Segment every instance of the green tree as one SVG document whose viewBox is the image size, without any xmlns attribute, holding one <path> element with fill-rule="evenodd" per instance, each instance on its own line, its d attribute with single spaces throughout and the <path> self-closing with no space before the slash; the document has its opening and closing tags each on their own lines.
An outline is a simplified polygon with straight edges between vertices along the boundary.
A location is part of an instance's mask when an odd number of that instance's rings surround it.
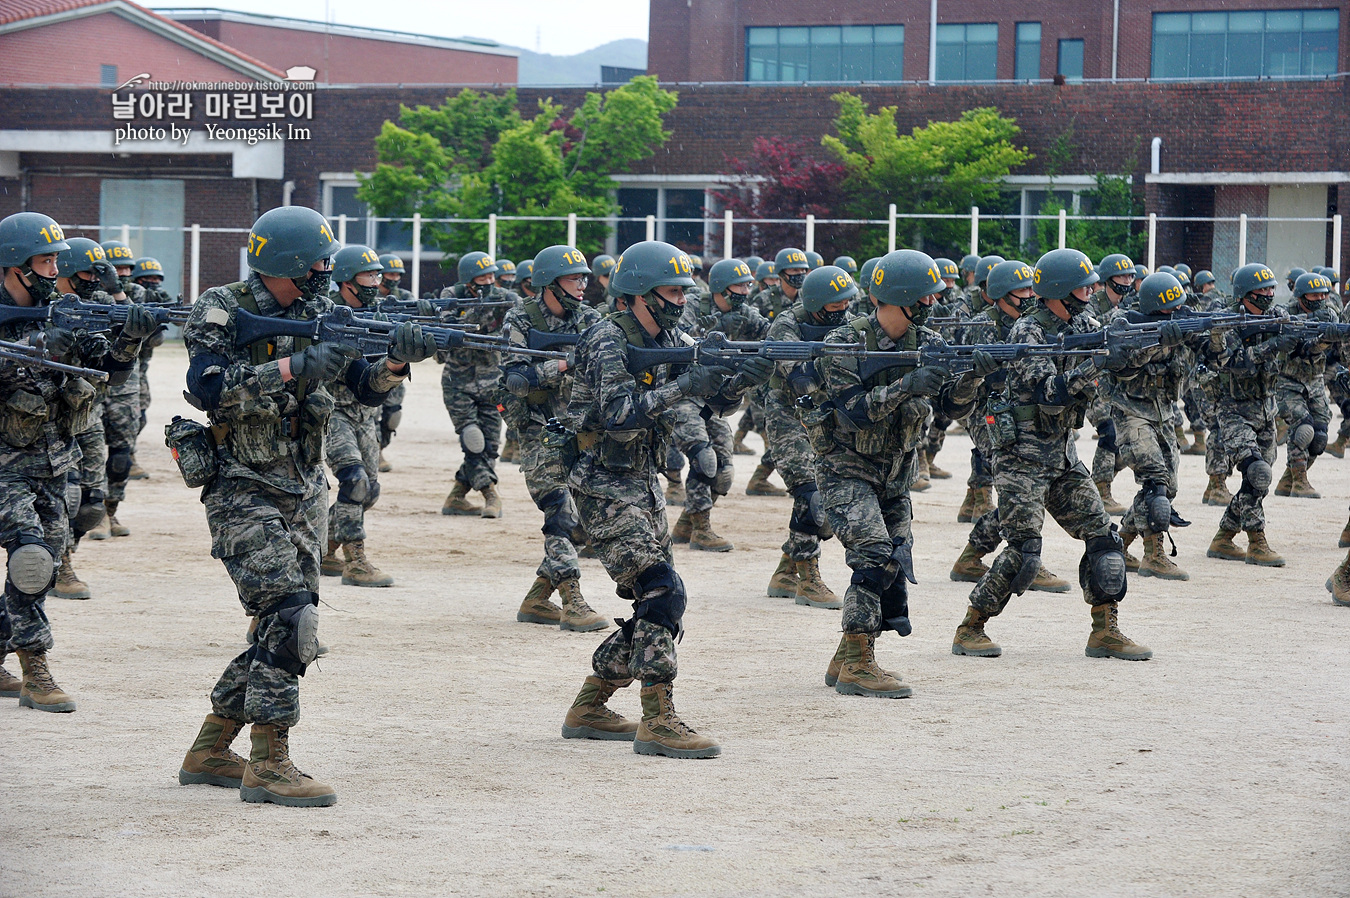
<svg viewBox="0 0 1350 898">
<path fill-rule="evenodd" d="M 418 211 L 426 218 L 486 219 L 488 215 L 606 217 L 619 211 L 610 193 L 615 185 L 610 176 L 653 154 L 671 135 L 663 129 L 663 117 L 676 106 L 677 94 L 659 88 L 655 77 L 643 76 L 605 94 L 590 92 L 571 114 L 551 100 L 541 100 L 534 118 L 527 120 L 518 115 L 514 90 L 500 96 L 465 90 L 436 108 L 401 109 L 399 125 L 387 121 L 376 141 L 379 163 L 372 175 L 362 176 L 358 196 L 380 216 L 407 217 Z M 565 239 L 565 223 L 502 221 L 498 229 L 499 245 L 511 253 L 530 253 Z M 482 247 L 487 241 L 487 224 L 450 225 L 431 222 L 423 225 L 423 242 L 452 255 Z M 578 229 L 578 245 L 584 251 L 598 251 L 607 234 L 607 224 L 582 222 Z"/>
<path fill-rule="evenodd" d="M 1020 130 L 1014 120 L 1002 117 L 993 107 L 968 110 L 953 122 L 931 122 L 901 136 L 896 123 L 897 107 L 883 107 L 873 114 L 858 96 L 843 92 L 832 96 L 839 109 L 834 122 L 835 134 L 823 137 L 823 144 L 846 166 L 845 186 L 849 214 L 855 217 L 885 218 L 889 203 L 896 203 L 898 214 L 915 213 L 967 214 L 972 205 L 988 207 L 997 205 L 1002 182 L 1014 168 L 1034 158 L 1028 150 L 1011 142 Z M 901 223 L 900 243 L 942 254 L 968 244 L 969 230 L 966 222 L 931 219 L 910 219 Z M 859 254 L 878 255 L 885 251 L 885 235 L 873 232 L 862 239 Z"/>
<path fill-rule="evenodd" d="M 1147 248 L 1147 234 L 1138 223 L 1130 221 L 1104 221 L 1090 220 L 1074 215 L 1070 209 L 1066 222 L 1066 242 L 1069 247 L 1079 249 L 1095 262 L 1112 253 L 1124 253 L 1137 263 L 1143 261 Z M 1134 218 L 1142 214 L 1143 202 L 1135 193 L 1128 179 L 1119 175 L 1097 174 L 1095 187 L 1080 194 L 1080 208 L 1086 215 Z M 1036 222 L 1036 251 L 1043 252 L 1058 246 L 1058 221 L 1041 219 Z M 1051 195 L 1042 206 L 1040 214 L 1057 216 L 1063 204 Z"/>
</svg>

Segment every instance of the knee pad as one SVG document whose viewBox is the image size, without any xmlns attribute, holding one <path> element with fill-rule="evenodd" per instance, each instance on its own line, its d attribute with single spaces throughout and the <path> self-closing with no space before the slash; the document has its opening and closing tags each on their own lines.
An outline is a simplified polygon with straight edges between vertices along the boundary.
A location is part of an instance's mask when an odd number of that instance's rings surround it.
<svg viewBox="0 0 1350 898">
<path fill-rule="evenodd" d="M 39 537 L 29 534 L 21 534 L 13 544 L 8 547 L 7 576 L 9 583 L 19 594 L 30 602 L 37 601 L 55 584 L 57 567 L 56 552 Z"/>
<path fill-rule="evenodd" d="M 819 538 L 829 538 L 832 532 L 824 516 L 820 494 L 816 482 L 810 481 L 791 489 L 794 500 L 793 509 L 789 524 L 790 530 L 815 536 Z"/>
<path fill-rule="evenodd" d="M 126 481 L 131 467 L 131 450 L 126 447 L 110 450 L 105 465 L 105 470 L 110 483 L 120 483 Z"/>
<path fill-rule="evenodd" d="M 1247 456 L 1238 463 L 1237 468 L 1241 472 L 1243 480 L 1242 487 L 1259 498 L 1267 495 L 1273 476 L 1272 467 L 1261 458 L 1256 456 Z"/>
<path fill-rule="evenodd" d="M 82 536 L 99 524 L 105 513 L 105 495 L 101 490 L 95 489 L 81 488 L 78 509 L 70 521 L 72 530 L 77 536 Z"/>
<path fill-rule="evenodd" d="M 468 424 L 460 434 L 461 446 L 465 453 L 472 455 L 478 455 L 484 452 L 486 445 L 486 437 L 480 426 L 476 424 Z"/>
<path fill-rule="evenodd" d="M 1288 437 L 1290 444 L 1304 450 L 1309 450 L 1315 436 L 1315 427 L 1312 417 L 1306 417 L 1293 426 Z"/>
<path fill-rule="evenodd" d="M 646 569 L 635 579 L 634 590 L 636 597 L 634 620 L 644 620 L 666 628 L 678 641 L 682 636 L 682 619 L 687 603 L 687 596 L 683 582 L 678 574 L 669 564 L 662 562 Z"/>
<path fill-rule="evenodd" d="M 1114 453 L 1118 452 L 1116 427 L 1112 419 L 1108 418 L 1097 425 L 1098 446 L 1103 449 L 1109 452 Z"/>
<path fill-rule="evenodd" d="M 727 495 L 732 487 L 734 478 L 734 468 L 729 461 L 727 464 L 719 467 L 712 486 L 713 491 L 719 495 Z"/>
<path fill-rule="evenodd" d="M 1021 556 L 1020 565 L 1010 584 L 1010 589 L 1014 594 L 1021 595 L 1027 590 L 1035 578 L 1041 567 L 1041 554 L 1043 542 L 1039 536 L 1023 540 L 1018 550 Z"/>
<path fill-rule="evenodd" d="M 912 545 L 911 541 L 901 537 L 894 537 L 893 546 L 888 568 L 894 571 L 893 577 L 901 577 L 911 583 L 917 583 L 913 570 L 912 551 Z"/>
<path fill-rule="evenodd" d="M 1310 455 L 1316 457 L 1325 452 L 1328 441 L 1328 429 L 1325 423 L 1317 422 L 1314 426 L 1314 431 L 1312 440 L 1307 448 Z"/>
<path fill-rule="evenodd" d="M 65 506 L 68 520 L 73 521 L 80 509 L 83 493 L 81 488 L 78 470 L 71 470 L 67 476 L 65 492 Z"/>
<path fill-rule="evenodd" d="M 260 615 L 260 619 L 275 616 L 287 629 L 287 635 L 274 653 L 255 643 L 250 651 L 255 660 L 297 676 L 304 677 L 307 666 L 318 656 L 318 624 L 317 607 L 319 599 L 318 593 L 303 591 L 289 595 Z"/>
<path fill-rule="evenodd" d="M 347 466 L 336 472 L 339 482 L 338 501 L 349 504 L 363 505 L 370 495 L 371 485 L 369 477 L 363 465 L 356 464 Z"/>
<path fill-rule="evenodd" d="M 890 586 L 881 593 L 880 600 L 882 628 L 892 630 L 902 637 L 910 635 L 912 631 L 907 600 L 907 587 L 904 578 L 897 577 Z"/>
<path fill-rule="evenodd" d="M 368 510 L 374 506 L 377 502 L 381 493 L 381 487 L 378 480 L 370 480 L 368 494 L 362 506 Z"/>
<path fill-rule="evenodd" d="M 690 461 L 690 475 L 710 484 L 714 482 L 718 472 L 718 460 L 715 451 L 710 443 L 705 442 L 691 448 L 687 453 Z"/>
<path fill-rule="evenodd" d="M 1113 523 L 1110 533 L 1087 539 L 1079 570 L 1080 584 L 1087 594 L 1095 599 L 1093 604 L 1121 601 L 1126 591 L 1126 565 L 1123 542 Z"/>
<path fill-rule="evenodd" d="M 891 570 L 887 567 L 875 567 L 858 569 L 853 571 L 850 584 L 867 590 L 880 597 L 889 589 L 898 575 L 898 571 Z"/>
<path fill-rule="evenodd" d="M 402 405 L 382 406 L 382 413 L 381 428 L 391 434 L 395 433 L 401 421 L 402 413 Z"/>
<path fill-rule="evenodd" d="M 565 489 L 557 489 L 541 497 L 538 503 L 539 508 L 544 512 L 545 518 L 541 531 L 545 534 L 567 539 L 575 543 L 585 542 L 585 536 L 578 519 L 572 513 L 568 503 L 569 496 Z"/>
<path fill-rule="evenodd" d="M 1147 526 L 1152 532 L 1159 533 L 1166 532 L 1169 528 L 1172 517 L 1172 507 L 1164 484 L 1154 481 L 1145 481 L 1141 490 Z"/>
</svg>

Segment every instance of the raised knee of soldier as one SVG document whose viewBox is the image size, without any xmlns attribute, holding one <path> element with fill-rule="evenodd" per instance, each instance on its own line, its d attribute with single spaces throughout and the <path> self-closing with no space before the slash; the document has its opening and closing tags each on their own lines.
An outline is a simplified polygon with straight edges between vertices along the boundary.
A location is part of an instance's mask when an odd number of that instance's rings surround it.
<svg viewBox="0 0 1350 898">
<path fill-rule="evenodd" d="M 1121 601 L 1126 591 L 1126 565 L 1123 541 L 1112 524 L 1111 530 L 1105 534 L 1089 537 L 1085 541 L 1085 550 L 1080 562 L 1079 576 L 1081 585 L 1089 602 L 1095 604 Z"/>
<path fill-rule="evenodd" d="M 372 483 L 363 465 L 359 464 L 353 464 L 344 467 L 336 472 L 339 482 L 338 501 L 346 504 L 365 505 L 372 493 Z"/>
<path fill-rule="evenodd" d="M 12 590 L 9 595 L 19 601 L 30 604 L 39 601 L 55 583 L 57 567 L 56 553 L 38 534 L 21 534 L 7 545 L 7 581 Z"/>
<path fill-rule="evenodd" d="M 105 469 L 108 479 L 112 483 L 120 483 L 127 480 L 131 468 L 132 458 L 130 447 L 121 447 L 116 449 L 110 449 L 105 465 Z"/>
<path fill-rule="evenodd" d="M 682 619 L 687 603 L 687 596 L 682 579 L 670 564 L 663 562 L 651 566 L 641 572 L 634 581 L 635 605 L 634 619 L 647 621 L 665 628 L 676 638 L 682 635 Z"/>
<path fill-rule="evenodd" d="M 1237 467 L 1242 475 L 1242 489 L 1259 498 L 1264 497 L 1268 492 L 1273 476 L 1273 471 L 1270 465 L 1259 456 L 1249 455 L 1238 461 Z"/>
<path fill-rule="evenodd" d="M 318 624 L 317 607 L 319 598 L 317 592 L 301 591 L 286 596 L 258 615 L 259 620 L 258 639 L 251 650 L 254 660 L 296 676 L 304 676 L 307 667 L 318 654 Z"/>
</svg>

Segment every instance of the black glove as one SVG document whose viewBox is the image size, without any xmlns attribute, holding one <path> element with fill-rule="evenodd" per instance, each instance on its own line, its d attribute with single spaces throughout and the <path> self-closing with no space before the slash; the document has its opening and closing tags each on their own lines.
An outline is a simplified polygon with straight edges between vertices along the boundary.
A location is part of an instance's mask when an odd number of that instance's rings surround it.
<svg viewBox="0 0 1350 898">
<path fill-rule="evenodd" d="M 72 331 L 52 325 L 46 328 L 42 333 L 43 344 L 48 353 L 55 358 L 61 358 L 67 356 L 75 345 L 76 337 Z"/>
<path fill-rule="evenodd" d="M 417 300 L 417 315 L 421 317 L 438 317 L 439 311 L 436 305 L 429 300 L 423 299 Z"/>
<path fill-rule="evenodd" d="M 144 306 L 140 304 L 133 304 L 128 308 L 126 318 L 122 326 L 121 335 L 129 340 L 137 341 L 145 339 L 155 333 L 158 329 L 158 325 L 152 313 Z"/>
<path fill-rule="evenodd" d="M 388 356 L 391 361 L 405 364 L 419 362 L 434 355 L 437 350 L 437 345 L 432 335 L 424 333 L 420 325 L 408 321 L 396 326 L 390 337 Z"/>
<path fill-rule="evenodd" d="M 737 312 L 730 312 L 722 315 L 719 328 L 724 333 L 730 335 L 738 333 L 741 327 L 743 327 L 745 322 L 745 316 Z"/>
<path fill-rule="evenodd" d="M 1172 321 L 1167 321 L 1161 325 L 1158 332 L 1160 345 L 1166 348 L 1174 347 L 1181 344 L 1184 340 L 1185 336 L 1179 324 Z"/>
<path fill-rule="evenodd" d="M 999 362 L 988 352 L 984 350 L 975 350 L 971 356 L 973 374 L 982 379 L 988 377 L 1000 369 Z"/>
<path fill-rule="evenodd" d="M 710 366 L 695 364 L 678 376 L 676 382 L 681 392 L 692 397 L 708 397 L 718 394 L 728 377 L 734 373 L 731 369 L 721 366 Z"/>
<path fill-rule="evenodd" d="M 1290 333 L 1280 333 L 1266 341 L 1266 345 L 1272 353 L 1281 354 L 1286 354 L 1295 350 L 1298 346 L 1300 342 L 1300 338 L 1296 334 Z"/>
<path fill-rule="evenodd" d="M 1322 325 L 1319 335 L 1319 342 L 1332 343 L 1346 342 L 1347 337 L 1342 327 L 1334 323 L 1327 323 Z"/>
<path fill-rule="evenodd" d="M 352 360 L 360 357 L 360 352 L 355 348 L 341 343 L 316 343 L 289 357 L 292 377 L 323 381 L 332 381 L 338 378 Z"/>
<path fill-rule="evenodd" d="M 100 259 L 92 263 L 91 269 L 101 286 L 107 293 L 112 294 L 123 292 L 123 288 L 115 267 L 105 260 Z"/>
<path fill-rule="evenodd" d="M 948 371 L 944 368 L 936 366 L 925 366 L 905 375 L 900 382 L 901 388 L 905 393 L 928 396 L 934 396 L 939 394 L 949 375 Z"/>
<path fill-rule="evenodd" d="M 718 325 L 719 321 L 719 316 L 715 314 L 709 314 L 707 315 L 701 315 L 697 317 L 697 323 L 700 328 L 705 331 L 709 331 Z"/>
<path fill-rule="evenodd" d="M 768 382 L 773 373 L 775 365 L 771 360 L 760 356 L 756 356 L 746 360 L 740 365 L 739 372 L 742 382 L 751 386 L 759 386 Z"/>
</svg>

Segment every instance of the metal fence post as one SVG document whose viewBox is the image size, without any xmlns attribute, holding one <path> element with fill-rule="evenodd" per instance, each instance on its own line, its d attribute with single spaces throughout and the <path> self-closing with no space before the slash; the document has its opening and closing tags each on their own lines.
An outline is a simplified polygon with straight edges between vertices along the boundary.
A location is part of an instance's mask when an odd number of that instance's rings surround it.
<svg viewBox="0 0 1350 898">
<path fill-rule="evenodd" d="M 195 223 L 191 226 L 190 253 L 190 276 L 189 285 L 190 301 L 194 302 L 200 293 L 200 239 L 201 235 L 200 224 Z"/>
<path fill-rule="evenodd" d="M 805 244 L 804 249 L 807 251 L 814 251 L 815 229 L 815 218 L 814 214 L 807 214 L 806 219 Z"/>
<path fill-rule="evenodd" d="M 576 246 L 577 236 L 577 217 L 576 213 L 569 213 L 567 219 L 567 239 L 566 241 L 568 246 Z"/>
<path fill-rule="evenodd" d="M 1061 208 L 1058 215 L 1058 244 L 1060 249 L 1067 248 L 1067 209 Z"/>
<path fill-rule="evenodd" d="M 121 241 L 129 246 L 130 244 L 130 224 L 123 224 L 121 227 Z"/>
<path fill-rule="evenodd" d="M 338 216 L 338 232 L 337 241 L 345 246 L 347 243 L 347 215 L 343 213 Z"/>
<path fill-rule="evenodd" d="M 888 252 L 894 252 L 896 248 L 897 230 L 897 212 L 896 203 L 889 204 L 888 215 Z"/>
<path fill-rule="evenodd" d="M 1246 213 L 1242 213 L 1239 217 L 1238 258 L 1238 268 L 1246 265 L 1247 247 L 1248 222 Z M 1149 268 L 1152 269 L 1152 263 Z"/>
<path fill-rule="evenodd" d="M 412 221 L 412 258 L 411 291 L 416 298 L 420 298 L 421 224 L 421 217 L 420 212 L 415 212 Z"/>
<path fill-rule="evenodd" d="M 656 228 L 656 215 L 646 215 L 646 240 L 651 241 L 655 240 Z"/>
<path fill-rule="evenodd" d="M 1342 215 L 1338 213 L 1333 216 L 1332 223 L 1332 253 L 1330 265 L 1338 274 L 1341 274 L 1341 257 L 1343 226 L 1343 220 Z"/>
<path fill-rule="evenodd" d="M 1148 232 L 1147 267 L 1150 273 L 1153 273 L 1156 267 L 1156 225 L 1157 217 L 1156 213 L 1150 213 L 1148 223 Z"/>
<path fill-rule="evenodd" d="M 733 211 L 727 208 L 724 212 L 723 258 L 733 258 Z"/>
<path fill-rule="evenodd" d="M 497 217 L 495 213 L 490 213 L 488 217 L 488 230 L 487 253 L 489 257 L 495 260 L 496 256 L 497 236 Z"/>
<path fill-rule="evenodd" d="M 973 255 L 978 255 L 979 233 L 979 206 L 971 206 L 971 244 L 970 253 Z"/>
</svg>

